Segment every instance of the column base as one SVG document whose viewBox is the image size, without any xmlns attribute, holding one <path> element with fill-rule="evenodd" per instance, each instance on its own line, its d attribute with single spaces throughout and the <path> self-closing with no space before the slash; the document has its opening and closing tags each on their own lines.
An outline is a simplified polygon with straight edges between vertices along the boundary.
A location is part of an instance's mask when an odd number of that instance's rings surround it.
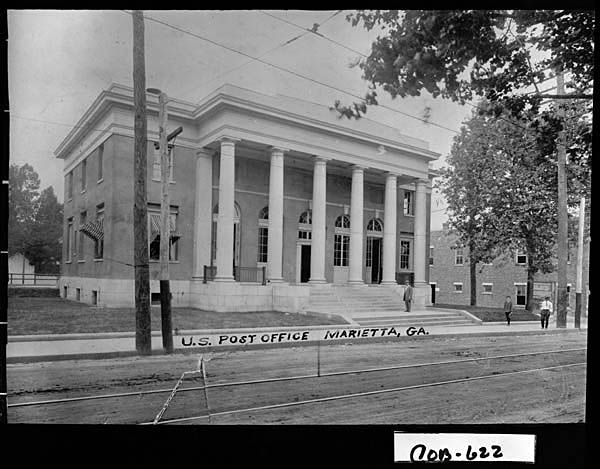
<svg viewBox="0 0 600 469">
<path fill-rule="evenodd" d="M 386 286 L 393 285 L 398 285 L 398 283 L 394 280 L 382 280 L 380 283 L 380 285 L 388 285 Z"/>
<path fill-rule="evenodd" d="M 365 283 L 362 279 L 360 280 L 349 280 L 347 281 L 347 285 L 354 286 L 358 286 L 365 285 Z"/>
<path fill-rule="evenodd" d="M 326 279 L 322 278 L 324 279 L 309 279 L 308 284 L 314 285 L 315 284 L 327 284 Z"/>
<path fill-rule="evenodd" d="M 233 276 L 229 277 L 217 277 L 219 276 L 215 277 L 213 281 L 216 282 L 231 282 L 231 283 L 235 282 L 235 280 Z"/>
<path fill-rule="evenodd" d="M 281 284 L 285 283 L 284 279 L 281 277 L 279 278 L 275 278 L 267 279 L 267 283 L 277 284 Z"/>
</svg>

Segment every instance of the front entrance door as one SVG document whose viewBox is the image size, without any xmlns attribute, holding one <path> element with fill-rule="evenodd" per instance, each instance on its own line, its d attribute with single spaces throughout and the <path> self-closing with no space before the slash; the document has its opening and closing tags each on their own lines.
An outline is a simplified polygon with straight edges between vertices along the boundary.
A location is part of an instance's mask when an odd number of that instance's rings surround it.
<svg viewBox="0 0 600 469">
<path fill-rule="evenodd" d="M 372 238 L 372 260 L 371 279 L 371 283 L 376 284 L 380 283 L 382 274 L 381 251 L 381 238 Z"/>
<path fill-rule="evenodd" d="M 311 251 L 311 245 L 301 245 L 301 261 L 300 282 L 305 283 L 309 281 L 310 277 Z"/>
<path fill-rule="evenodd" d="M 431 283 L 430 285 L 431 289 L 431 300 L 432 304 L 435 304 L 435 297 L 436 289 L 436 285 L 435 283 Z"/>
</svg>

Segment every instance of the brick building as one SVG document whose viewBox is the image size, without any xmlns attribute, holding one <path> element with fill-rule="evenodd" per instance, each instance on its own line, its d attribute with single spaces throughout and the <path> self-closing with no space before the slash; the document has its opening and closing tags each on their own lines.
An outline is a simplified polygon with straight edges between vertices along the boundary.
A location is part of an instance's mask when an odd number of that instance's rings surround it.
<svg viewBox="0 0 600 469">
<path fill-rule="evenodd" d="M 430 236 L 429 257 L 430 284 L 432 302 L 440 304 L 470 305 L 470 271 L 467 247 L 457 247 L 457 237 L 446 229 L 438 231 L 432 231 Z M 506 253 L 488 264 L 477 264 L 477 294 L 476 301 L 478 306 L 493 307 L 502 307 L 506 296 L 511 296 L 514 306 L 524 308 L 526 303 L 527 285 L 527 257 L 525 253 Z M 534 280 L 534 299 L 549 294 L 556 305 L 556 272 L 546 274 L 537 273 Z M 567 271 L 569 308 L 575 309 L 576 266 L 577 248 L 570 250 Z M 586 272 L 589 272 L 589 253 L 584 258 L 584 293 L 586 296 L 589 289 Z"/>
<path fill-rule="evenodd" d="M 381 284 L 381 288 L 399 289 L 405 278 L 414 279 L 416 304 L 429 302 L 427 258 L 432 173 L 428 164 L 439 157 L 425 142 L 399 133 L 396 129 L 363 118 L 359 121 L 341 120 L 330 107 L 278 95 L 270 96 L 226 84 L 197 104 L 170 98 L 168 105 L 168 131 L 183 126 L 171 149 L 171 254 L 170 273 L 173 304 L 215 310 L 301 310 L 310 297 L 310 286 Z M 62 296 L 103 306 L 133 305 L 134 299 L 133 242 L 133 89 L 116 84 L 101 93 L 54 153 L 64 161 L 65 182 L 63 264 L 60 284 Z M 160 164 L 153 143 L 158 140 L 158 98 L 148 94 L 148 224 L 152 295 L 158 294 L 160 198 Z"/>
</svg>

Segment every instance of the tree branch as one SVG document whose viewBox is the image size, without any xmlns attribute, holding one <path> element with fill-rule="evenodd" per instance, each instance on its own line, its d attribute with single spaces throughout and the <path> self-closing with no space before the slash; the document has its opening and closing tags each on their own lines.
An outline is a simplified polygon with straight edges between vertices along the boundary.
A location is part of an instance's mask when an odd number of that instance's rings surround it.
<svg viewBox="0 0 600 469">
<path fill-rule="evenodd" d="M 591 94 L 539 94 L 539 96 L 543 98 L 554 99 L 593 99 L 593 95 Z"/>
</svg>

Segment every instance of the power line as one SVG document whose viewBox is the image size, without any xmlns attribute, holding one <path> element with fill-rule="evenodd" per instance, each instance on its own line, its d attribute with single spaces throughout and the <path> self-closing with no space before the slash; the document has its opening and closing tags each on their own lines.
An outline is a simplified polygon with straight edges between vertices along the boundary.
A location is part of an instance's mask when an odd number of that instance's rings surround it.
<svg viewBox="0 0 600 469">
<path fill-rule="evenodd" d="M 266 12 L 262 10 L 260 10 L 261 13 L 277 20 L 288 24 L 305 31 L 308 33 L 312 33 L 332 43 L 344 48 L 365 58 L 369 57 L 361 52 L 347 46 L 326 36 L 318 31 L 318 24 L 313 25 L 313 29 L 305 28 L 293 22 L 279 17 Z M 341 10 L 337 11 L 340 12 Z"/>
<path fill-rule="evenodd" d="M 221 74 L 199 85 L 193 87 L 195 88 L 200 88 L 217 80 L 257 60 L 256 59 L 252 59 L 233 68 L 228 70 Z M 293 42 L 303 37 L 312 31 L 307 30 L 302 34 L 298 35 L 278 45 L 262 54 L 258 57 L 259 59 L 264 57 L 278 49 L 284 47 Z M 335 16 L 343 10 L 338 10 L 324 20 L 320 24 L 314 23 L 321 27 Z"/>
<path fill-rule="evenodd" d="M 320 85 L 348 95 L 360 100 L 365 101 L 362 97 L 353 93 L 304 75 L 286 68 L 261 59 L 231 47 L 225 45 L 185 29 L 157 19 L 147 16 L 143 17 L 148 20 L 188 35 L 238 54 L 245 56 L 263 64 L 284 72 L 288 73 L 297 77 Z M 456 134 L 461 132 L 450 128 L 398 110 L 380 103 L 378 107 L 390 110 L 394 112 L 430 125 L 444 129 Z M 131 13 L 121 10 L 128 14 Z"/>
</svg>

